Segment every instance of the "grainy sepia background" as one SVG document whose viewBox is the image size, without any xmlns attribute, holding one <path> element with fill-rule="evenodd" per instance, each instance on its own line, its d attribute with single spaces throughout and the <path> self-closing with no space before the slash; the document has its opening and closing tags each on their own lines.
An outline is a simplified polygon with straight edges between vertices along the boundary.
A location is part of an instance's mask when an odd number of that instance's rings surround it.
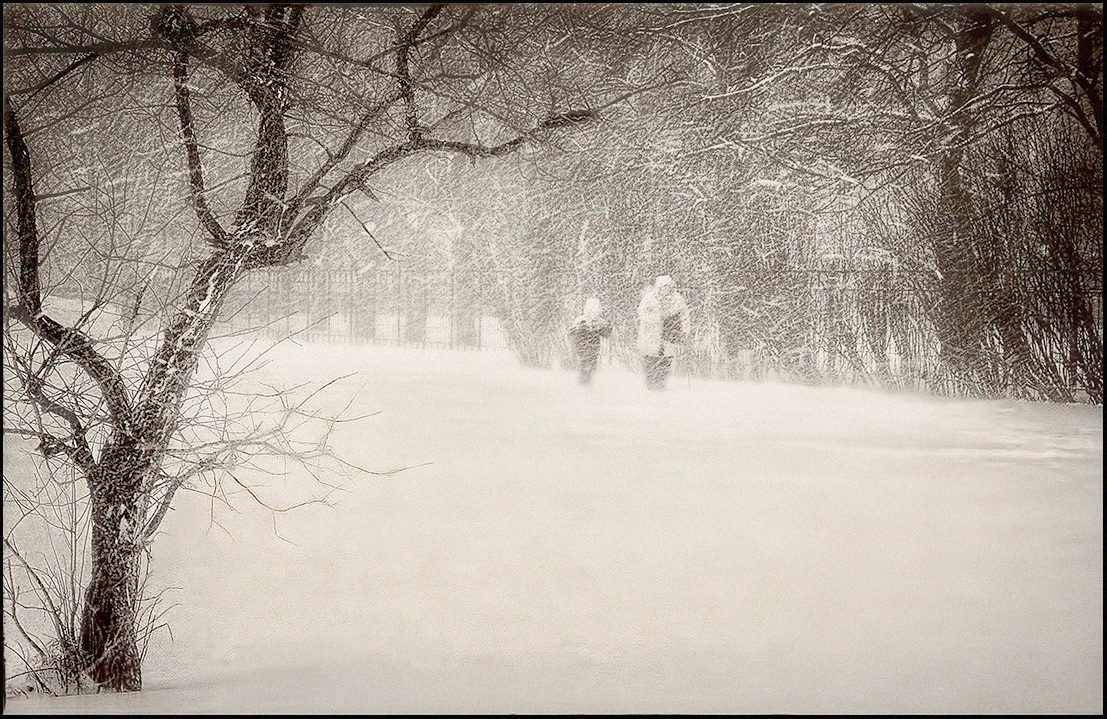
<svg viewBox="0 0 1107 719">
<path fill-rule="evenodd" d="M 5 713 L 1102 713 L 1103 4 L 184 4 L 5 3 L 4 12 L 4 663 Z M 646 387 L 652 285 L 667 274 L 688 311 L 662 390 Z M 592 298 L 610 327 L 588 383 L 570 331 Z"/>
</svg>

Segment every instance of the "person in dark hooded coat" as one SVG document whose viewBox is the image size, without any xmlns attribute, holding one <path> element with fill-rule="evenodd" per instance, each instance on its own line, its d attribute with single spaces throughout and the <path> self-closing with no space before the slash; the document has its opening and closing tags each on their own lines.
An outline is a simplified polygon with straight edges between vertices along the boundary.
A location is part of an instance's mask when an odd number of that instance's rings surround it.
<svg viewBox="0 0 1107 719">
<path fill-rule="evenodd" d="M 597 298 L 590 298 L 586 301 L 583 314 L 576 319 L 570 328 L 569 333 L 571 339 L 580 364 L 579 383 L 584 384 L 589 384 L 598 362 L 601 342 L 601 338 L 610 337 L 612 330 L 610 322 L 601 315 L 601 304 Z"/>
</svg>

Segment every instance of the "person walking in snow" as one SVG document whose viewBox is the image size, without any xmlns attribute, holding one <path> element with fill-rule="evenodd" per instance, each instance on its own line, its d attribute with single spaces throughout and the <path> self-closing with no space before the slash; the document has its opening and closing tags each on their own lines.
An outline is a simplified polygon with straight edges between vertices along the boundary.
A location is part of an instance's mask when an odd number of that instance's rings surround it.
<svg viewBox="0 0 1107 719">
<path fill-rule="evenodd" d="M 593 297 L 586 301 L 583 314 L 576 319 L 570 328 L 569 334 L 580 363 L 579 383 L 584 384 L 589 384 L 597 365 L 601 342 L 601 338 L 611 336 L 612 328 L 610 322 L 601 315 L 601 305 L 599 300 Z"/>
<path fill-rule="evenodd" d="M 684 341 L 689 329 L 689 311 L 685 300 L 675 288 L 672 278 L 666 274 L 657 277 L 653 285 L 644 290 L 638 309 L 638 348 L 644 360 L 644 369 L 647 389 L 663 390 L 676 352 L 676 346 Z"/>
</svg>

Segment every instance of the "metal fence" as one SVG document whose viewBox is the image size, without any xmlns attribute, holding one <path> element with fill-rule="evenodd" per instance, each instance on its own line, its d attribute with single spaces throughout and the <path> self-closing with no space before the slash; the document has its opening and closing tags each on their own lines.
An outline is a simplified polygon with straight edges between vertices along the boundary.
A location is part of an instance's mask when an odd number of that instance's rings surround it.
<svg viewBox="0 0 1107 719">
<path fill-rule="evenodd" d="M 733 379 L 777 378 L 810 383 L 855 383 L 935 391 L 945 394 L 973 394 L 973 389 L 960 387 L 940 361 L 940 346 L 929 314 L 937 296 L 932 279 L 919 274 L 910 281 L 885 282 L 881 271 L 840 269 L 830 270 L 782 268 L 780 272 L 743 281 L 753 292 L 738 298 L 703 286 L 681 288 L 692 310 L 693 328 L 674 371 L 698 376 Z M 376 267 L 361 272 L 308 265 L 263 270 L 246 275 L 229 298 L 218 332 L 257 332 L 277 339 L 294 337 L 308 341 L 362 344 L 366 343 L 435 348 L 516 350 L 538 341 L 550 350 L 542 356 L 569 367 L 575 362 L 568 342 L 556 329 L 570 320 L 575 298 L 561 298 L 555 303 L 566 316 L 542 323 L 541 336 L 517 336 L 513 347 L 505 330 L 509 322 L 525 335 L 527 322 L 500 316 L 476 287 L 463 288 L 453 272 L 417 273 L 400 265 Z M 1060 345 L 1039 351 L 1047 375 L 1034 380 L 1038 388 L 1009 387 L 1017 397 L 1079 396 L 1083 379 L 1068 350 Z M 605 344 L 604 360 L 637 368 L 635 301 L 628 297 L 616 311 L 614 341 Z M 1086 287 L 1088 307 L 1102 323 L 1102 284 Z M 1045 340 L 1058 333 L 1047 329 Z"/>
<path fill-rule="evenodd" d="M 953 372 L 945 365 L 933 315 L 941 296 L 933 278 L 926 272 L 898 273 L 851 268 L 829 269 L 778 268 L 771 271 L 743 271 L 728 282 L 680 287 L 693 315 L 691 330 L 673 372 L 709 378 L 751 380 L 771 378 L 814 384 L 863 384 L 964 396 L 1004 396 L 1053 401 L 1102 401 L 1102 275 L 1085 275 L 1065 293 L 1033 293 L 1042 276 L 1022 280 L 1023 295 L 997 298 L 988 313 L 997 318 L 1011 304 L 1018 308 L 1015 342 L 1001 335 L 1012 325 L 988 327 L 970 374 Z M 556 283 L 527 282 L 514 277 L 467 277 L 465 286 L 451 270 L 420 273 L 397 263 L 360 271 L 304 265 L 258 270 L 243 277 L 229 295 L 212 337 L 257 334 L 271 338 L 349 344 L 381 344 L 411 347 L 514 351 L 523 362 L 537 366 L 576 366 L 566 331 L 592 284 L 560 297 Z M 635 371 L 641 364 L 636 345 L 637 290 L 622 287 L 618 277 L 606 277 L 601 284 L 615 335 L 604 345 L 603 360 Z M 82 316 L 91 302 L 75 284 L 51 289 L 51 299 L 72 300 L 72 321 Z M 100 303 L 99 323 L 126 319 L 134 310 Z"/>
<path fill-rule="evenodd" d="M 261 270 L 246 275 L 233 290 L 218 327 L 220 333 L 255 332 L 276 339 L 295 337 L 306 341 L 361 344 L 370 343 L 437 348 L 474 349 L 508 349 L 509 345 L 499 318 L 481 306 L 458 307 L 452 293 L 453 278 L 448 275 L 431 278 L 405 273 L 401 270 L 373 270 L 361 272 L 307 266 Z"/>
</svg>

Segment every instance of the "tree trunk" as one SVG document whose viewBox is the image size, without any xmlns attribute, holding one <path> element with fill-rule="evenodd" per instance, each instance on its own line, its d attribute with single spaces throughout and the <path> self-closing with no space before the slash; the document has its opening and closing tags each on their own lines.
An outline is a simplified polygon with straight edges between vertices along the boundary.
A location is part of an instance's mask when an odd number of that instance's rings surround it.
<svg viewBox="0 0 1107 719">
<path fill-rule="evenodd" d="M 424 346 L 426 341 L 426 332 L 428 315 L 427 296 L 427 289 L 423 279 L 415 276 L 408 276 L 406 284 L 406 303 L 405 332 L 404 341 L 418 346 Z"/>
<path fill-rule="evenodd" d="M 137 552 L 124 548 L 119 541 L 106 540 L 102 531 L 100 541 L 93 540 L 93 568 L 92 577 L 86 591 L 81 631 L 81 648 L 91 678 L 103 687 L 118 691 L 138 691 L 142 689 L 141 658 L 137 641 L 138 564 Z M 94 518 L 98 514 L 102 517 L 112 512 L 102 508 L 100 512 L 93 511 Z"/>
<path fill-rule="evenodd" d="M 134 431 L 119 429 L 103 450 L 97 471 L 88 478 L 92 525 L 92 575 L 85 594 L 81 631 L 81 651 L 90 677 L 103 687 L 119 691 L 141 691 L 141 656 L 138 646 L 141 556 L 149 495 L 146 480 L 160 465 L 179 418 L 179 408 L 211 328 L 228 293 L 248 263 L 250 247 L 241 246 L 229 251 L 216 253 L 198 267 L 186 304 L 168 329 L 140 393 L 142 401 Z"/>
<path fill-rule="evenodd" d="M 979 90 L 981 58 L 992 36 L 993 28 L 988 18 L 968 8 L 960 19 L 962 23 L 955 36 L 956 53 L 951 63 L 948 117 L 949 145 L 938 165 L 938 200 L 939 216 L 934 247 L 937 265 L 941 276 L 939 285 L 940 303 L 937 316 L 936 329 L 941 346 L 942 365 L 960 379 L 971 382 L 980 381 L 983 367 L 982 344 L 986 317 L 973 245 L 973 225 L 967 187 L 962 176 L 965 146 L 975 126 L 975 120 L 967 107 Z"/>
<path fill-rule="evenodd" d="M 138 646 L 138 614 L 141 545 L 137 540 L 141 532 L 143 518 L 140 491 L 143 462 L 138 448 L 131 443 L 113 444 L 105 450 L 106 456 L 101 474 L 90 483 L 92 534 L 92 576 L 86 589 L 81 628 L 81 651 L 90 677 L 103 687 L 117 691 L 141 691 L 141 656 Z"/>
<path fill-rule="evenodd" d="M 480 304 L 477 292 L 474 250 L 471 242 L 460 238 L 454 245 L 457 258 L 453 280 L 453 289 L 452 304 L 456 343 L 463 347 L 476 347 L 480 344 L 478 307 Z"/>
</svg>

